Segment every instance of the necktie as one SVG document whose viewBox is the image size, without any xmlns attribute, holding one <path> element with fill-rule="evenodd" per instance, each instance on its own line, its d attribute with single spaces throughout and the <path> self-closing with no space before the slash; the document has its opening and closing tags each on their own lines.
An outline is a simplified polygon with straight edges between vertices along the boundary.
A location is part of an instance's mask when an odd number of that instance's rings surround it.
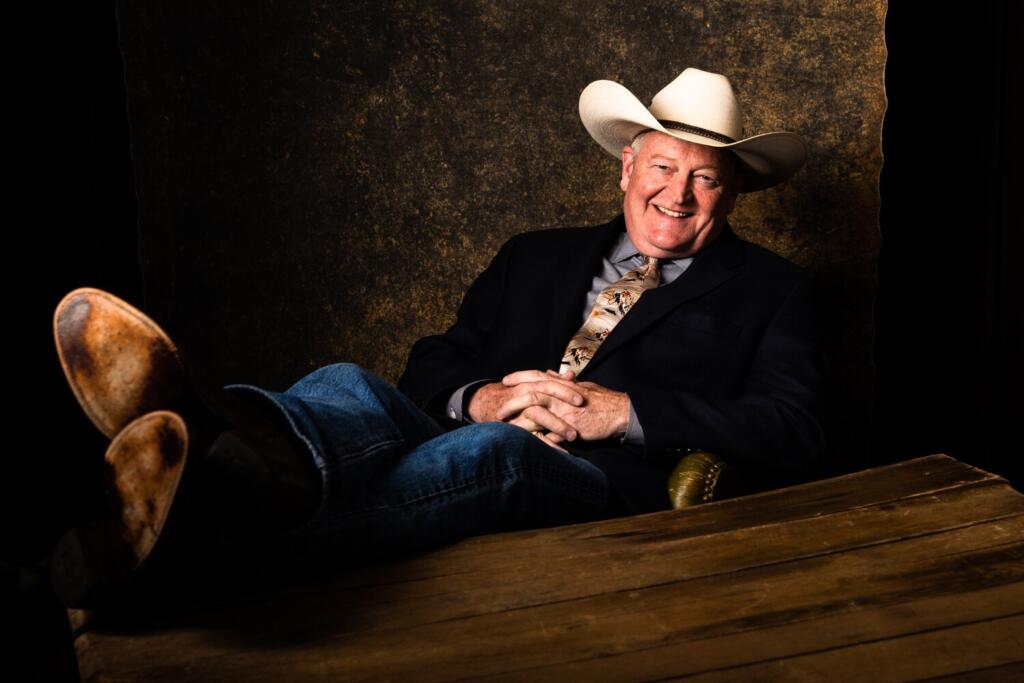
<svg viewBox="0 0 1024 683">
<path fill-rule="evenodd" d="M 621 278 L 604 289 L 598 296 L 594 306 L 586 321 L 572 338 L 566 348 L 560 367 L 560 373 L 570 369 L 578 375 L 594 355 L 597 349 L 615 326 L 636 303 L 644 292 L 658 286 L 660 282 L 659 261 L 656 257 L 647 256 L 645 264 L 628 272 Z"/>
</svg>

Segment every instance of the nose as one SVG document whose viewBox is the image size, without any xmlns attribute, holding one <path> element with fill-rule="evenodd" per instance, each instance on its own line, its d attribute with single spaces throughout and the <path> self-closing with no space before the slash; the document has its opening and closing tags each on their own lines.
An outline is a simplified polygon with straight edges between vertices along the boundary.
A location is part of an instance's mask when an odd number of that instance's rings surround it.
<svg viewBox="0 0 1024 683">
<path fill-rule="evenodd" d="M 674 176 L 670 183 L 668 189 L 671 200 L 678 204 L 683 205 L 687 204 L 692 197 L 692 179 L 688 173 L 679 173 Z"/>
</svg>

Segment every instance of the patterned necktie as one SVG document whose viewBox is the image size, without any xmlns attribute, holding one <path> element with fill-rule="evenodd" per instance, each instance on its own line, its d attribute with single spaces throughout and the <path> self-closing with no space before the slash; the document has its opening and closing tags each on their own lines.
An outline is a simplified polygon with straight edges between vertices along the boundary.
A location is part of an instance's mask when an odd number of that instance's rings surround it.
<svg viewBox="0 0 1024 683">
<path fill-rule="evenodd" d="M 597 349 L 615 326 L 636 303 L 644 292 L 658 286 L 660 282 L 659 259 L 647 255 L 645 264 L 626 273 L 622 278 L 605 288 L 598 296 L 591 312 L 582 326 L 571 339 L 564 353 L 560 368 L 560 373 L 570 369 L 578 375 L 594 355 Z"/>
</svg>

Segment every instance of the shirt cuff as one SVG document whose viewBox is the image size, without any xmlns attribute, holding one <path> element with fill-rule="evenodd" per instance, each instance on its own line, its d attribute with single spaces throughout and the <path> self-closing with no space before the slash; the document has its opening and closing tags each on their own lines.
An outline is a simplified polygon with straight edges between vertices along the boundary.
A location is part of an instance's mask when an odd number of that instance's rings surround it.
<svg viewBox="0 0 1024 683">
<path fill-rule="evenodd" d="M 468 415 L 468 406 L 463 404 L 466 398 L 471 398 L 472 392 L 466 397 L 467 390 L 497 380 L 488 379 L 471 382 L 459 388 L 453 393 L 448 402 L 446 411 L 449 418 L 462 422 L 472 423 L 474 422 Z"/>
<path fill-rule="evenodd" d="M 627 427 L 624 435 L 620 438 L 620 442 L 640 445 L 644 445 L 644 433 L 638 419 L 631 400 L 629 401 L 629 415 Z"/>
</svg>

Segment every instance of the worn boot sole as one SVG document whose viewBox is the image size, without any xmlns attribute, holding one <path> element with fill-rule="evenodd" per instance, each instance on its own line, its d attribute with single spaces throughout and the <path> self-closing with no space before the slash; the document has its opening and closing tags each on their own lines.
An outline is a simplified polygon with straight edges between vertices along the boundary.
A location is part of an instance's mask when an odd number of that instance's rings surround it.
<svg viewBox="0 0 1024 683">
<path fill-rule="evenodd" d="M 112 514 L 109 518 L 74 529 L 61 538 L 54 550 L 51 562 L 51 573 L 56 593 L 65 606 L 98 609 L 134 601 L 149 603 L 161 592 L 171 595 L 175 586 L 186 582 L 196 560 L 209 545 L 210 539 L 195 522 L 194 478 L 195 466 L 210 442 L 210 436 L 190 432 L 182 418 L 171 411 L 155 411 L 133 421 L 117 434 L 107 450 L 104 459 L 104 483 Z"/>
<path fill-rule="evenodd" d="M 95 288 L 83 287 L 69 292 L 56 307 L 53 324 L 57 351 L 64 374 L 83 411 L 104 435 L 112 439 L 134 420 L 151 412 L 166 410 L 176 413 L 194 430 L 197 426 L 207 434 L 240 424 L 254 431 L 266 430 L 267 413 L 210 381 L 206 374 L 193 370 L 187 356 L 155 322 L 141 311 L 112 294 Z"/>
<path fill-rule="evenodd" d="M 59 302 L 54 313 L 53 330 L 60 363 L 73 393 L 87 416 L 106 437 L 112 439 L 133 420 L 152 411 L 176 408 L 184 403 L 188 392 L 188 377 L 178 348 L 166 333 L 149 317 L 120 298 L 99 289 L 85 287 L 72 290 Z"/>
</svg>

